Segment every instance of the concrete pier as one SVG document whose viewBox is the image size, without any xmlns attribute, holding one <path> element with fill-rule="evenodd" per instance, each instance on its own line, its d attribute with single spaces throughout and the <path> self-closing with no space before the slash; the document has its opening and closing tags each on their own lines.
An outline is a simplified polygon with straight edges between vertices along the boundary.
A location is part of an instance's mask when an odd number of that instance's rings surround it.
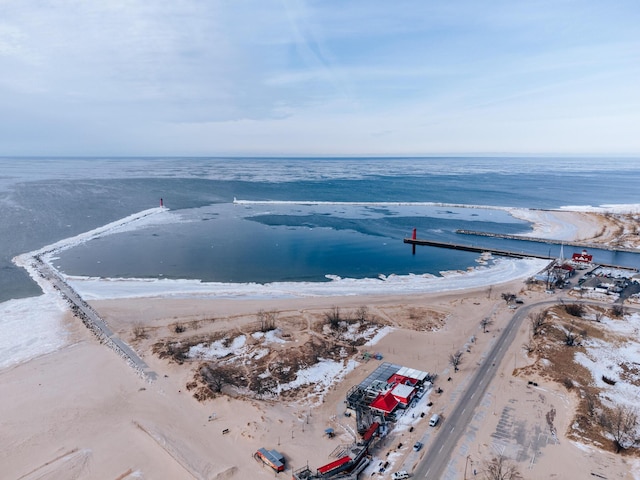
<svg viewBox="0 0 640 480">
<path fill-rule="evenodd" d="M 425 246 L 431 246 L 441 248 L 446 248 L 456 250 L 474 252 L 480 253 L 484 252 L 488 252 L 495 255 L 516 258 L 537 258 L 547 260 L 556 260 L 556 257 L 545 255 L 531 253 L 510 251 L 508 250 L 485 247 L 479 247 L 460 244 L 449 242 L 434 241 L 414 238 L 405 238 L 404 243 L 413 245 L 414 250 L 416 245 Z M 618 265 L 608 264 L 597 262 L 597 265 L 604 267 L 617 268 L 638 271 L 631 267 Z"/>
<path fill-rule="evenodd" d="M 586 242 L 572 241 L 558 240 L 535 237 L 530 237 L 521 235 L 505 234 L 460 229 L 459 229 L 455 232 L 459 234 L 480 236 L 497 238 L 524 241 L 557 245 L 560 244 L 588 249 L 597 249 L 617 252 L 640 253 L 640 250 L 631 248 L 619 247 L 614 247 L 606 245 Z"/>
<path fill-rule="evenodd" d="M 414 245 L 430 246 L 465 251 L 482 253 L 483 252 L 489 252 L 496 255 L 517 258 L 537 258 L 550 260 L 555 258 L 547 255 L 541 255 L 522 252 L 517 252 L 500 249 L 482 247 L 478 247 L 447 242 L 435 241 L 421 239 L 405 238 L 404 243 Z"/>
</svg>

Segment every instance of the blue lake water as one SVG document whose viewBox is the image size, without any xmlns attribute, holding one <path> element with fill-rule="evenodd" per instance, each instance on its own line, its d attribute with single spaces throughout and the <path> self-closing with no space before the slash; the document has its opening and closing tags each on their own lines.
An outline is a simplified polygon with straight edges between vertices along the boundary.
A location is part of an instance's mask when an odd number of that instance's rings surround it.
<svg viewBox="0 0 640 480">
<path fill-rule="evenodd" d="M 382 206 L 380 202 L 435 202 L 453 204 L 556 208 L 567 205 L 640 204 L 640 163 L 639 159 L 589 158 L 560 158 L 285 159 L 155 158 L 9 159 L 0 159 L 0 301 L 37 294 L 38 288 L 23 271 L 12 264 L 10 258 L 157 205 L 162 196 L 177 221 L 101 238 L 63 252 L 57 263 L 67 274 L 112 277 L 191 278 L 226 282 L 325 281 L 327 275 L 358 278 L 407 273 L 431 273 L 474 266 L 477 254 L 422 247 L 415 256 L 402 241 L 415 227 L 423 238 L 471 243 L 481 242 L 454 234 L 457 228 L 505 233 L 527 232 L 528 225 L 499 210 L 407 205 Z M 233 204 L 234 199 L 293 203 Z M 549 245 L 534 245 L 535 251 L 547 253 Z M 481 239 L 483 245 L 493 246 L 494 239 Z M 329 202 L 312 206 L 307 202 Z M 499 248 L 513 248 L 501 242 Z"/>
</svg>

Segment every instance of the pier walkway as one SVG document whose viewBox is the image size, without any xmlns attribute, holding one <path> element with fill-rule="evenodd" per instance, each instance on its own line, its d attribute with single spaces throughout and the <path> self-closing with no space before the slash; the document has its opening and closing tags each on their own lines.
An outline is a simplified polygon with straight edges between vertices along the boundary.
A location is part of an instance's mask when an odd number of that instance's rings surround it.
<svg viewBox="0 0 640 480">
<path fill-rule="evenodd" d="M 537 258 L 551 260 L 555 258 L 547 255 L 543 255 L 520 252 L 516 252 L 507 250 L 484 247 L 479 247 L 460 244 L 449 242 L 436 241 L 420 239 L 405 238 L 404 243 L 413 245 L 430 246 L 465 251 L 482 253 L 483 252 L 490 252 L 497 255 L 518 258 Z"/>
<path fill-rule="evenodd" d="M 488 252 L 495 255 L 516 258 L 535 258 L 547 260 L 557 260 L 557 257 L 546 255 L 524 252 L 519 252 L 502 249 L 498 249 L 484 246 L 480 247 L 461 244 L 450 242 L 437 241 L 413 238 L 404 238 L 404 243 L 413 245 L 414 250 L 416 245 L 421 246 L 429 246 L 464 251 L 475 252 L 479 253 Z M 637 269 L 627 266 L 602 263 L 596 262 L 599 266 L 613 268 L 617 268 L 637 271 Z M 638 250 L 628 250 L 629 252 L 638 253 Z"/>
<path fill-rule="evenodd" d="M 63 296 L 69 303 L 74 314 L 82 320 L 86 327 L 90 329 L 98 338 L 101 342 L 108 346 L 126 360 L 129 365 L 144 378 L 149 381 L 153 381 L 157 379 L 157 373 L 151 370 L 149 366 L 135 353 L 135 351 L 114 333 L 94 309 L 84 301 L 81 297 L 62 277 L 55 269 L 42 260 L 41 255 L 36 255 L 32 257 L 35 263 L 34 267 L 44 279 L 51 283 Z"/>
<path fill-rule="evenodd" d="M 521 235 L 504 234 L 478 231 L 459 229 L 455 231 L 458 234 L 489 237 L 514 240 L 551 244 L 556 245 L 560 244 L 570 246 L 580 247 L 586 249 L 593 249 L 606 250 L 616 252 L 640 253 L 640 250 L 632 248 L 620 247 L 614 247 L 603 244 L 599 244 L 586 242 L 559 240 L 525 236 Z"/>
</svg>

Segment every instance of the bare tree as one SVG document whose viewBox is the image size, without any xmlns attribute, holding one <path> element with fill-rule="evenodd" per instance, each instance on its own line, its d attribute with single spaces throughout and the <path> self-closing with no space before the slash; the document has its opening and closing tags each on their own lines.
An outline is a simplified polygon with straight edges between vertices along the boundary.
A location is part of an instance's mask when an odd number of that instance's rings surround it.
<svg viewBox="0 0 640 480">
<path fill-rule="evenodd" d="M 574 320 L 572 320 L 569 325 L 564 332 L 565 336 L 565 345 L 570 346 L 575 346 L 580 344 L 583 339 L 587 336 L 586 330 L 578 331 Z"/>
<path fill-rule="evenodd" d="M 636 445 L 640 440 L 635 435 L 636 428 L 639 424 L 639 418 L 637 410 L 627 405 L 618 405 L 612 409 L 607 409 L 603 411 L 600 417 L 600 422 L 605 431 L 613 437 L 613 442 L 616 453 Z"/>
<path fill-rule="evenodd" d="M 530 314 L 529 319 L 531 326 L 532 336 L 536 336 L 541 333 L 541 332 L 548 324 L 548 310 L 543 310 L 545 311 Z"/>
<path fill-rule="evenodd" d="M 626 312 L 624 306 L 621 304 L 614 304 L 611 308 L 611 315 L 614 317 L 619 318 L 625 315 Z"/>
<path fill-rule="evenodd" d="M 486 317 L 481 320 L 480 324 L 483 329 L 483 333 L 486 333 L 487 331 L 487 327 L 494 323 L 493 322 L 490 318 Z"/>
<path fill-rule="evenodd" d="M 274 393 L 277 386 L 277 380 L 270 376 L 265 377 L 259 375 L 255 375 L 251 380 L 251 384 L 250 388 L 254 391 L 257 397 L 262 397 L 266 395 Z"/>
<path fill-rule="evenodd" d="M 278 313 L 276 310 L 267 311 L 260 309 L 257 314 L 257 319 L 260 324 L 260 328 L 261 332 L 265 332 L 276 329 L 275 325 Z"/>
<path fill-rule="evenodd" d="M 514 463 L 503 455 L 500 454 L 487 463 L 484 472 L 484 478 L 487 480 L 517 480 L 523 478 Z"/>
<path fill-rule="evenodd" d="M 536 350 L 537 346 L 536 342 L 535 341 L 532 337 L 529 337 L 529 340 L 522 345 L 524 350 L 529 354 L 530 354 Z"/>
<path fill-rule="evenodd" d="M 369 321 L 370 316 L 368 306 L 364 305 L 357 308 L 354 315 L 355 315 L 355 319 L 361 322 L 365 322 Z"/>
<path fill-rule="evenodd" d="M 149 337 L 148 333 L 142 324 L 137 323 L 134 327 L 133 332 L 134 336 L 134 340 L 137 340 L 146 339 Z"/>
<path fill-rule="evenodd" d="M 339 307 L 335 306 L 332 309 L 324 314 L 325 319 L 329 324 L 331 328 L 335 330 L 338 329 L 339 325 L 342 320 L 340 311 Z"/>
<path fill-rule="evenodd" d="M 585 308 L 583 304 L 577 303 L 570 303 L 568 304 L 563 304 L 563 307 L 566 313 L 570 314 L 572 316 L 577 317 L 579 318 L 583 316 L 585 312 Z"/>
<path fill-rule="evenodd" d="M 449 355 L 449 364 L 454 367 L 454 372 L 456 372 L 460 369 L 458 368 L 461 363 L 461 360 L 463 353 L 462 351 L 458 351 Z"/>
<path fill-rule="evenodd" d="M 505 300 L 506 303 L 509 304 L 516 300 L 516 295 L 512 293 L 502 293 L 501 296 L 502 299 Z"/>
<path fill-rule="evenodd" d="M 233 381 L 234 375 L 233 368 L 228 366 L 221 366 L 210 363 L 202 366 L 199 370 L 200 375 L 204 383 L 215 393 L 220 393 L 225 385 L 232 384 L 235 382 Z"/>
</svg>

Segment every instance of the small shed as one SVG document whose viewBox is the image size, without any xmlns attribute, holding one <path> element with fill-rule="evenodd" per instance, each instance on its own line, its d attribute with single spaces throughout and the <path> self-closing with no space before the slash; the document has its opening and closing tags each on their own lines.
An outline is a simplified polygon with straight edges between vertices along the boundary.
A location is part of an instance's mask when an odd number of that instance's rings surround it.
<svg viewBox="0 0 640 480">
<path fill-rule="evenodd" d="M 285 467 L 285 460 L 282 454 L 275 450 L 267 450 L 264 448 L 260 448 L 255 454 L 263 463 L 269 466 L 277 472 L 284 471 Z"/>
</svg>

